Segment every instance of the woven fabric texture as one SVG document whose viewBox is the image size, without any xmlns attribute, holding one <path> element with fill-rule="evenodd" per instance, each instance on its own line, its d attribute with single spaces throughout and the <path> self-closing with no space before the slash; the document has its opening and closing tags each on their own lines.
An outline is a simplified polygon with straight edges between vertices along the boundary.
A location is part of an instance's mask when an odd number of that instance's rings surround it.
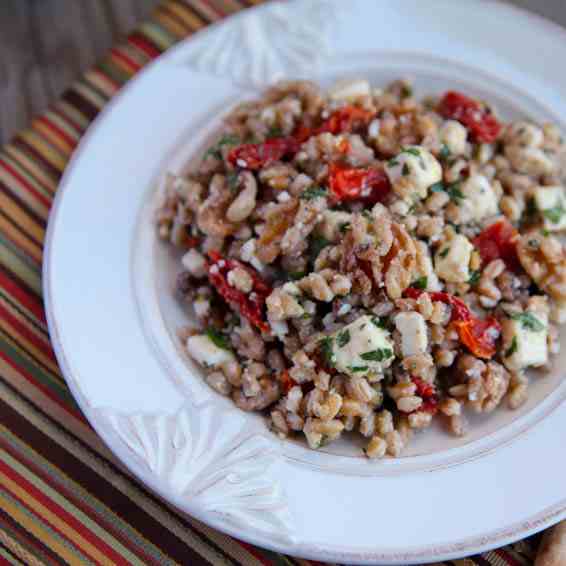
<svg viewBox="0 0 566 566">
<path fill-rule="evenodd" d="M 182 516 L 134 480 L 112 456 L 87 423 L 73 399 L 58 368 L 49 339 L 43 307 L 41 285 L 42 254 L 48 214 L 63 171 L 81 136 L 111 97 L 146 64 L 180 40 L 216 20 L 259 2 L 250 0 L 165 0 L 124 42 L 114 47 L 103 61 L 87 73 L 41 116 L 0 150 L 0 564 L 156 564 L 234 564 L 257 565 L 312 563 L 256 548 L 215 531 L 196 521 Z M 521 566 L 532 564 L 537 537 L 485 555 L 446 563 L 457 565 Z"/>
</svg>

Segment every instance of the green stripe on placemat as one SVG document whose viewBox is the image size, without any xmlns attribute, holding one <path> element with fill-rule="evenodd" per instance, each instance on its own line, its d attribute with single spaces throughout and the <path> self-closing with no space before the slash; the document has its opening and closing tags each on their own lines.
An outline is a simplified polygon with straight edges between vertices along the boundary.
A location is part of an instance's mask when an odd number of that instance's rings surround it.
<svg viewBox="0 0 566 566">
<path fill-rule="evenodd" d="M 80 413 L 57 368 L 46 332 L 45 317 L 41 304 L 41 258 L 48 213 L 57 184 L 79 138 L 109 99 L 143 66 L 178 41 L 210 23 L 260 1 L 248 0 L 165 0 L 155 10 L 150 20 L 140 25 L 125 42 L 113 48 L 107 58 L 78 81 L 46 112 L 0 151 L 0 563 L 24 565 L 45 564 L 234 564 L 287 566 L 312 563 L 257 548 L 217 532 L 172 510 L 128 475 L 117 465 Z M 455 565 L 531 565 L 535 542 L 524 541 L 480 557 L 451 562 Z"/>
</svg>

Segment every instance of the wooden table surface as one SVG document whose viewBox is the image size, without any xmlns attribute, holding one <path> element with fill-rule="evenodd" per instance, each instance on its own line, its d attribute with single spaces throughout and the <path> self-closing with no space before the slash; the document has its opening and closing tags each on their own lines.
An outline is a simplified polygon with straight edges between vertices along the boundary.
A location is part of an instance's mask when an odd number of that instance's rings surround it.
<svg viewBox="0 0 566 566">
<path fill-rule="evenodd" d="M 146 17 L 159 0 L 0 0 L 0 143 L 6 142 L 17 129 L 25 127 L 32 116 L 43 111 L 49 103 L 61 94 L 81 72 L 92 66 L 117 39 L 132 29 L 138 22 Z"/>
</svg>

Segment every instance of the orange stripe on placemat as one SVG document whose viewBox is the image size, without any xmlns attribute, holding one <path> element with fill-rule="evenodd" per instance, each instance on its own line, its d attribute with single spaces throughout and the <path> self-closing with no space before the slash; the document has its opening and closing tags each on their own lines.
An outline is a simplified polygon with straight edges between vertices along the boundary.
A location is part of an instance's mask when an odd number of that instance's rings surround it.
<svg viewBox="0 0 566 566">
<path fill-rule="evenodd" d="M 18 503 L 38 518 L 42 522 L 48 526 L 72 547 L 79 551 L 86 557 L 100 564 L 106 563 L 127 565 L 127 563 L 101 540 L 86 529 L 61 507 L 48 498 L 32 484 L 0 460 L 0 476 L 3 486 Z M 112 560 L 119 560 L 119 562 L 112 562 Z M 80 557 L 75 556 L 75 561 Z"/>
<path fill-rule="evenodd" d="M 33 123 L 36 127 L 41 126 L 44 132 L 48 132 L 52 139 L 56 139 L 65 152 L 69 154 L 77 147 L 77 140 L 73 139 L 45 115 L 37 118 Z"/>
<path fill-rule="evenodd" d="M 118 48 L 111 48 L 110 52 L 113 58 L 120 62 L 121 66 L 122 66 L 130 73 L 134 74 L 142 68 L 142 65 L 130 58 L 128 55 Z"/>
<path fill-rule="evenodd" d="M 148 37 L 141 34 L 142 33 L 134 32 L 126 40 L 137 49 L 143 52 L 150 60 L 155 58 L 159 56 L 162 52 Z"/>
<path fill-rule="evenodd" d="M 42 257 L 42 244 L 36 241 L 34 238 L 24 231 L 20 225 L 13 221 L 9 215 L 4 214 L 4 210 L 0 209 L 0 234 L 2 234 L 17 248 L 23 250 L 26 256 L 34 260 L 38 267 L 38 269 L 41 265 Z"/>
<path fill-rule="evenodd" d="M 37 200 L 47 209 L 49 209 L 51 204 L 51 200 L 41 193 L 34 187 L 13 167 L 5 160 L 0 157 L 0 168 L 4 169 L 8 173 L 21 185 Z"/>
<path fill-rule="evenodd" d="M 93 69 L 85 74 L 84 79 L 94 86 L 93 87 L 102 92 L 109 99 L 117 93 L 121 86 L 113 80 L 107 75 L 96 69 Z"/>
<path fill-rule="evenodd" d="M 38 190 L 42 190 L 47 193 L 53 195 L 56 191 L 58 184 L 59 176 L 55 177 L 47 172 L 44 168 L 40 167 L 36 160 L 31 158 L 27 152 L 23 152 L 13 144 L 7 144 L 0 153 L 1 158 L 7 160 L 8 163 L 15 167 L 14 161 L 19 166 L 18 169 L 29 181 L 34 183 L 38 186 Z"/>
<path fill-rule="evenodd" d="M 33 450 L 34 460 L 29 459 L 20 451 L 15 449 L 6 441 L 0 437 L 0 447 L 22 466 L 28 469 L 42 481 L 60 494 L 92 521 L 104 529 L 125 548 L 140 559 L 148 563 L 151 561 L 151 556 L 145 552 L 145 550 L 138 545 L 132 544 L 132 540 L 123 533 L 103 515 L 91 506 L 83 499 L 74 492 L 64 481 L 69 483 L 77 483 L 57 469 L 57 473 L 61 475 L 62 479 L 46 472 L 39 463 L 43 461 L 43 458 L 29 446 L 28 450 Z M 114 514 L 111 510 L 106 508 L 109 514 Z M 75 489 L 80 490 L 78 484 Z"/>
</svg>

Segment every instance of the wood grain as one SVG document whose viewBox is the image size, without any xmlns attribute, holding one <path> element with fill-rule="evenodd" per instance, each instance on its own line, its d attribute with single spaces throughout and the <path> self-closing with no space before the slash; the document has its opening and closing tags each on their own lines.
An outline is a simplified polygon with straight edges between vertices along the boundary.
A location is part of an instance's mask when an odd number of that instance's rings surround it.
<svg viewBox="0 0 566 566">
<path fill-rule="evenodd" d="M 0 143 L 4 143 L 19 129 L 25 127 L 33 116 L 45 110 L 48 104 L 56 98 L 83 72 L 91 66 L 111 47 L 113 43 L 133 29 L 135 25 L 147 16 L 159 0 L 0 0 Z"/>
</svg>

